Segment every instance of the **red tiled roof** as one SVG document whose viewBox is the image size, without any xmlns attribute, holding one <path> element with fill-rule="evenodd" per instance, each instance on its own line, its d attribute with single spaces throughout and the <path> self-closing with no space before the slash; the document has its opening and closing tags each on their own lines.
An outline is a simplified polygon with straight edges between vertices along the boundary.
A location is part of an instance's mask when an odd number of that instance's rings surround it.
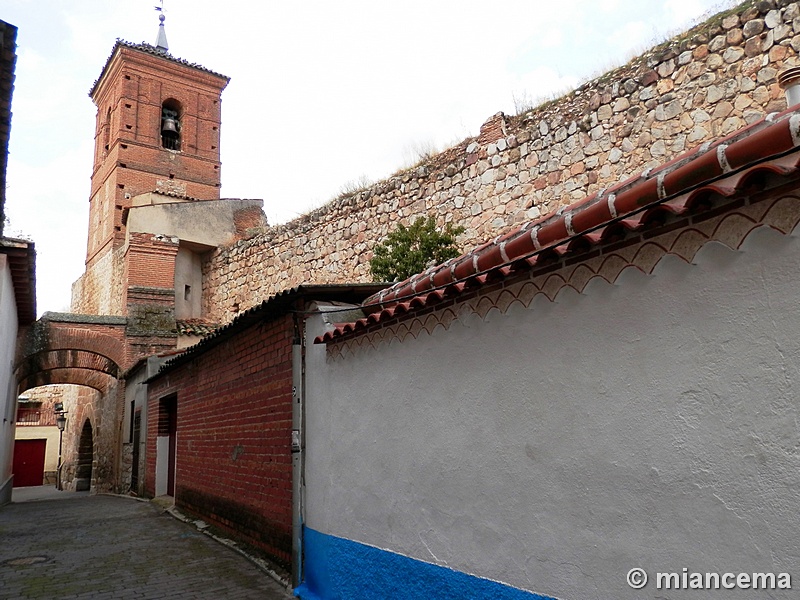
<svg viewBox="0 0 800 600">
<path fill-rule="evenodd" d="M 213 333 L 220 325 L 200 319 L 187 319 L 185 320 L 176 320 L 176 327 L 178 335 L 201 336 L 205 336 Z"/>
<path fill-rule="evenodd" d="M 355 322 L 337 325 L 335 329 L 316 339 L 316 344 L 354 336 L 380 326 L 396 317 L 449 300 L 492 282 L 502 280 L 517 272 L 548 267 L 559 268 L 563 259 L 581 260 L 600 246 L 622 239 L 628 232 L 647 230 L 661 225 L 671 217 L 709 210 L 712 195 L 727 198 L 761 189 L 766 175 L 800 178 L 800 158 L 797 153 L 800 142 L 800 112 L 788 110 L 764 119 L 712 143 L 707 143 L 664 164 L 519 227 L 482 245 L 468 253 L 427 270 L 376 294 L 364 301 L 363 309 L 371 314 Z"/>
</svg>

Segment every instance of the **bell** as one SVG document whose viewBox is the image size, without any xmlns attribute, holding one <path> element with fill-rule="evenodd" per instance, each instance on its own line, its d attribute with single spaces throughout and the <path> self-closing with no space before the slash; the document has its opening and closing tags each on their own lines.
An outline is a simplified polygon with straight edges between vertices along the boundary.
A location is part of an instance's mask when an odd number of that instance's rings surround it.
<svg viewBox="0 0 800 600">
<path fill-rule="evenodd" d="M 170 132 L 177 133 L 178 131 L 174 117 L 165 117 L 163 120 L 162 132 Z"/>
</svg>

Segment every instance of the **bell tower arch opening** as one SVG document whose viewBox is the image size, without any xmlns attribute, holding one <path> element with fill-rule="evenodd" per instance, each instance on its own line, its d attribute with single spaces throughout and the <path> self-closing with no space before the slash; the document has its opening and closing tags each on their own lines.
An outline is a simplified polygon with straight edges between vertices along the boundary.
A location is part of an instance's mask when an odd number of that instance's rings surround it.
<svg viewBox="0 0 800 600">
<path fill-rule="evenodd" d="M 162 147 L 168 150 L 181 151 L 181 120 L 182 112 L 180 103 L 173 98 L 169 98 L 162 103 L 161 116 L 161 141 Z"/>
</svg>

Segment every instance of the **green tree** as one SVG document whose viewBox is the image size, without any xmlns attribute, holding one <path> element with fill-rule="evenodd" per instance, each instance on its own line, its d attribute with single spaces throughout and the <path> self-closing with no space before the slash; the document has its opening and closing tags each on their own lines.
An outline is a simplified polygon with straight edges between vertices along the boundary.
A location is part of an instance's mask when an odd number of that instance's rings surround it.
<svg viewBox="0 0 800 600">
<path fill-rule="evenodd" d="M 407 227 L 401 223 L 387 237 L 382 243 L 376 246 L 370 264 L 373 281 L 380 282 L 385 281 L 389 282 L 405 280 L 412 275 L 422 272 L 432 264 L 439 264 L 451 258 L 458 257 L 461 253 L 457 247 L 455 240 L 456 236 L 464 232 L 464 227 L 447 224 L 443 231 L 438 231 L 433 217 L 419 217 L 413 224 Z"/>
</svg>

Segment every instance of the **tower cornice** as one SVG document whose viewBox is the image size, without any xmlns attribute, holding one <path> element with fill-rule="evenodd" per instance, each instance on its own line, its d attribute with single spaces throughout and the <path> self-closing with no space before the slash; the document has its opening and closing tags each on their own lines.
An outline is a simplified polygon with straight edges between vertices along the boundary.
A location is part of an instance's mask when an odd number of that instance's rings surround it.
<svg viewBox="0 0 800 600">
<path fill-rule="evenodd" d="M 99 76 L 92 86 L 89 92 L 89 96 L 93 98 L 95 94 L 111 65 L 116 55 L 124 49 L 128 49 L 152 56 L 158 57 L 175 64 L 187 67 L 222 80 L 226 83 L 220 87 L 224 89 L 231 78 L 223 75 L 198 64 L 176 57 L 165 51 L 152 45 L 143 42 L 138 44 L 132 43 L 121 39 L 117 39 L 113 49 L 106 62 Z"/>
</svg>

